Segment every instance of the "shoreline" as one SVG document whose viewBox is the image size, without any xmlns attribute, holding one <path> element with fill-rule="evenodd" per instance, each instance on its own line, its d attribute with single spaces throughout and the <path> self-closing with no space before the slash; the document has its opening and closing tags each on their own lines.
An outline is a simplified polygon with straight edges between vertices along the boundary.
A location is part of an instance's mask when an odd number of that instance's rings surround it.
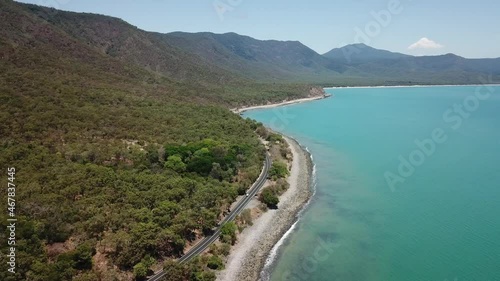
<svg viewBox="0 0 500 281">
<path fill-rule="evenodd" d="M 251 281 L 260 280 L 264 268 L 271 264 L 281 243 L 294 228 L 299 218 L 298 216 L 303 209 L 308 205 L 313 194 L 312 183 L 313 185 L 313 164 L 311 154 L 294 139 L 283 135 L 283 137 L 291 149 L 293 157 L 290 175 L 287 179 L 290 185 L 289 189 L 279 197 L 280 201 L 276 210 L 269 210 L 263 214 L 254 221 L 252 226 L 245 228 L 243 232 L 239 235 L 238 242 L 232 247 L 226 264 L 226 268 L 217 274 L 217 280 L 222 281 Z"/>
<path fill-rule="evenodd" d="M 230 109 L 233 113 L 240 114 L 246 111 L 258 109 L 265 109 L 278 107 L 295 104 L 313 101 L 328 98 L 332 96 L 331 94 L 322 94 L 324 95 L 305 98 L 290 100 L 277 103 L 272 103 L 265 105 L 258 105 L 239 108 L 236 108 Z"/>
<path fill-rule="evenodd" d="M 229 110 L 236 114 L 241 114 L 245 112 L 250 110 L 265 109 L 273 108 L 295 104 L 307 102 L 329 98 L 330 97 L 334 97 L 334 94 L 326 93 L 321 94 L 323 95 L 310 97 L 291 100 L 286 100 L 281 102 L 275 103 L 271 103 L 263 105 L 255 105 L 238 108 L 233 108 Z M 406 88 L 433 87 L 475 87 L 482 86 L 487 87 L 496 86 L 500 86 L 500 84 L 472 84 L 458 85 L 449 84 L 445 85 L 408 85 L 372 86 L 341 86 L 325 87 L 321 89 L 331 89 L 335 90 L 342 89 L 360 89 L 383 88 Z"/>
<path fill-rule="evenodd" d="M 500 86 L 500 84 L 469 84 L 459 85 L 448 84 L 444 85 L 402 85 L 380 86 L 340 86 L 328 87 L 324 87 L 324 89 L 360 89 L 381 88 L 402 88 L 423 87 L 464 87 L 471 86 L 469 87 L 476 86 L 474 87 L 481 86 L 486 86 L 484 87 L 493 86 Z"/>
</svg>

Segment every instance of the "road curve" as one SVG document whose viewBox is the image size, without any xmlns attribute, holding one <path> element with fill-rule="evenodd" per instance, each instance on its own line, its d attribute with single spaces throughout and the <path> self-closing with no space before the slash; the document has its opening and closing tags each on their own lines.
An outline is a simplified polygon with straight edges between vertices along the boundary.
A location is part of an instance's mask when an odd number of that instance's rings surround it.
<svg viewBox="0 0 500 281">
<path fill-rule="evenodd" d="M 244 208 L 252 199 L 264 184 L 266 182 L 268 174 L 271 164 L 271 159 L 266 151 L 264 165 L 260 175 L 256 181 L 251 187 L 248 192 L 248 196 L 244 196 L 231 211 L 221 222 L 212 235 L 207 237 L 202 240 L 181 257 L 177 262 L 183 263 L 188 261 L 194 257 L 201 253 L 211 245 L 215 241 L 219 238 L 221 231 L 222 226 L 226 223 L 232 221 Z M 159 281 L 164 277 L 168 275 L 168 271 L 160 270 L 150 277 L 149 276 L 148 281 Z"/>
</svg>

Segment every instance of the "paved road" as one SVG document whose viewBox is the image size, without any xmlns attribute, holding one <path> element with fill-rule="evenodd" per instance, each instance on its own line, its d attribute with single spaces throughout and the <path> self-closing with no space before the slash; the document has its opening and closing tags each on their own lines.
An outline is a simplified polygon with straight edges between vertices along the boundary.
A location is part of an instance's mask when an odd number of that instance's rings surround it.
<svg viewBox="0 0 500 281">
<path fill-rule="evenodd" d="M 202 252 L 209 247 L 212 243 L 218 239 L 221 232 L 221 228 L 224 224 L 233 220 L 245 207 L 252 199 L 255 195 L 265 183 L 267 178 L 269 169 L 271 165 L 271 161 L 269 156 L 266 152 L 266 157 L 263 169 L 259 177 L 249 190 L 248 192 L 248 196 L 243 197 L 229 214 L 222 221 L 211 236 L 205 238 L 192 248 L 183 256 L 177 262 L 183 263 L 188 261 Z M 162 270 L 149 277 L 148 281 L 159 281 L 164 277 L 168 275 L 168 271 Z"/>
</svg>

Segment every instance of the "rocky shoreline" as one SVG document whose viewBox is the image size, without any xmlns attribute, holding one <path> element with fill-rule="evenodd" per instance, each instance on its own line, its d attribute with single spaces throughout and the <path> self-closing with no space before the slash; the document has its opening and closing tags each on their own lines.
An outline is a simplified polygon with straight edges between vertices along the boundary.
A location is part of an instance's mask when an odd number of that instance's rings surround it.
<svg viewBox="0 0 500 281">
<path fill-rule="evenodd" d="M 312 195 L 312 180 L 313 165 L 310 154 L 294 140 L 285 136 L 284 138 L 288 143 L 293 155 L 290 177 L 287 179 L 290 185 L 289 189 L 280 197 L 280 202 L 277 210 L 269 210 L 257 219 L 252 226 L 247 228 L 240 234 L 238 243 L 232 248 L 225 269 L 218 274 L 217 280 L 224 281 L 252 281 L 259 280 L 261 276 L 261 272 L 271 251 L 276 244 L 293 225 L 297 220 L 297 215 L 307 203 Z"/>
</svg>

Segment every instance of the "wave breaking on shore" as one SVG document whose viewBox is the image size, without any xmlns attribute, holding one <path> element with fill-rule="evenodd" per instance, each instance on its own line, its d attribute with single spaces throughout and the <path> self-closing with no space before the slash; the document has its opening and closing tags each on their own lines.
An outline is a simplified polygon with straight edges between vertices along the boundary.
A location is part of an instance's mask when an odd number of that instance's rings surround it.
<svg viewBox="0 0 500 281">
<path fill-rule="evenodd" d="M 308 206 L 311 201 L 311 197 L 314 193 L 313 189 L 315 169 L 312 159 L 311 154 L 295 140 L 285 136 L 284 138 L 290 146 L 293 155 L 292 170 L 289 179 L 290 187 L 280 198 L 280 202 L 277 210 L 269 210 L 256 220 L 252 226 L 244 230 L 240 237 L 241 239 L 232 250 L 225 270 L 219 273 L 217 280 L 222 281 L 253 281 L 261 279 L 265 280 L 261 275 L 267 264 L 272 267 L 273 262 L 278 255 L 280 248 L 296 227 L 302 211 Z"/>
<path fill-rule="evenodd" d="M 313 157 L 309 150 L 306 146 L 302 146 L 296 139 L 286 136 L 291 140 L 297 144 L 306 154 L 308 157 L 310 170 L 309 181 L 309 187 L 311 194 L 308 200 L 297 213 L 295 216 L 296 218 L 294 222 L 291 226 L 283 235 L 280 239 L 274 246 L 271 250 L 266 260 L 263 268 L 260 274 L 260 280 L 265 281 L 270 280 L 270 275 L 279 255 L 283 245 L 287 242 L 291 235 L 297 228 L 303 213 L 310 205 L 316 192 L 316 165 L 314 161 Z"/>
</svg>

